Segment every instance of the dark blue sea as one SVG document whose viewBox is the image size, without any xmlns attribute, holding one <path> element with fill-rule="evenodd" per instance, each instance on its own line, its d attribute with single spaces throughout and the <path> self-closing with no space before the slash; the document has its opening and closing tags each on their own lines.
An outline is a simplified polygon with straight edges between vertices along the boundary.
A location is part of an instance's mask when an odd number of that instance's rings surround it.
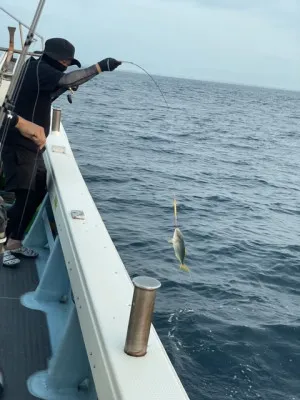
<svg viewBox="0 0 300 400">
<path fill-rule="evenodd" d="M 170 104 L 168 109 L 158 89 L 147 75 L 127 72 L 114 72 L 98 76 L 77 91 L 71 106 L 64 95 L 57 104 L 63 106 L 63 122 L 82 173 L 109 232 L 131 277 L 144 274 L 155 277 L 163 283 L 157 295 L 154 325 L 191 400 L 259 399 L 268 400 L 300 400 L 300 92 L 296 92 L 160 77 L 155 77 Z M 184 237 L 187 251 L 186 262 L 191 274 L 181 271 L 172 247 L 168 242 L 173 233 L 173 194 L 178 200 L 178 221 Z"/>
</svg>

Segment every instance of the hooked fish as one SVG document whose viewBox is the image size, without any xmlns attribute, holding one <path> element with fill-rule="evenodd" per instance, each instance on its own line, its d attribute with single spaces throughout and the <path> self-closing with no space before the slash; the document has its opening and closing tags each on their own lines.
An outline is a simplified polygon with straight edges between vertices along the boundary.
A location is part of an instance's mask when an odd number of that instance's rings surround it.
<svg viewBox="0 0 300 400">
<path fill-rule="evenodd" d="M 175 227 L 173 238 L 168 242 L 173 244 L 173 246 L 176 258 L 179 260 L 180 264 L 180 269 L 189 272 L 189 268 L 184 264 L 184 259 L 186 255 L 186 251 L 185 246 L 183 235 L 179 228 Z"/>
</svg>

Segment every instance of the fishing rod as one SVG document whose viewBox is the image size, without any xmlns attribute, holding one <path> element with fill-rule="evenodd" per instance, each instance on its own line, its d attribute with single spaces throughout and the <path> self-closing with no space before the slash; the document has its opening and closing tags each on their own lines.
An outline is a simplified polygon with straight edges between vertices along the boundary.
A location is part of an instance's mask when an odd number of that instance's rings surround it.
<svg viewBox="0 0 300 400">
<path fill-rule="evenodd" d="M 14 95 L 14 90 L 21 86 L 19 80 L 21 78 L 23 65 L 29 48 L 34 39 L 35 30 L 39 20 L 46 0 L 40 0 L 34 16 L 21 53 L 16 67 L 16 70 L 13 76 L 8 90 L 5 99 L 1 108 L 0 109 L 0 126 L 2 125 L 6 111 L 14 111 L 15 103 L 14 105 L 17 95 Z M 23 72 L 23 79 L 24 77 L 24 70 Z M 12 98 L 13 94 L 15 98 Z"/>
</svg>

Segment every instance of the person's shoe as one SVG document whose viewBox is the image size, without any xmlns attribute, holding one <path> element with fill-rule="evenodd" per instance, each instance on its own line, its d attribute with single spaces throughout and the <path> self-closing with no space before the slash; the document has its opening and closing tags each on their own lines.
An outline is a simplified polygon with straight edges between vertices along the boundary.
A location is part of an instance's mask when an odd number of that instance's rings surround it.
<svg viewBox="0 0 300 400">
<path fill-rule="evenodd" d="M 11 268 L 15 268 L 20 262 L 20 260 L 13 255 L 9 250 L 5 250 L 3 256 L 3 267 Z"/>
<path fill-rule="evenodd" d="M 39 253 L 32 249 L 22 246 L 16 249 L 11 249 L 10 252 L 15 255 L 22 257 L 29 258 L 34 258 L 38 257 Z"/>
</svg>

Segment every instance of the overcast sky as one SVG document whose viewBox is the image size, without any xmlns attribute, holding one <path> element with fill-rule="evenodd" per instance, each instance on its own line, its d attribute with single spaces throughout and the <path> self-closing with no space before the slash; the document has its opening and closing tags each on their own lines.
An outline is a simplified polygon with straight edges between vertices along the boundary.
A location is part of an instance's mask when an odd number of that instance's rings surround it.
<svg viewBox="0 0 300 400">
<path fill-rule="evenodd" d="M 76 48 L 76 55 L 85 66 L 110 56 L 123 60 L 129 60 L 140 64 L 151 73 L 171 76 L 276 87 L 300 90 L 300 0 L 106 0 L 47 0 L 37 31 L 47 38 L 52 37 L 64 37 L 72 42 Z M 1 0 L 0 4 L 25 22 L 30 25 L 38 0 Z M 0 11 L 0 31 L 1 45 L 6 44 L 7 34 L 6 27 L 10 20 Z"/>
</svg>

